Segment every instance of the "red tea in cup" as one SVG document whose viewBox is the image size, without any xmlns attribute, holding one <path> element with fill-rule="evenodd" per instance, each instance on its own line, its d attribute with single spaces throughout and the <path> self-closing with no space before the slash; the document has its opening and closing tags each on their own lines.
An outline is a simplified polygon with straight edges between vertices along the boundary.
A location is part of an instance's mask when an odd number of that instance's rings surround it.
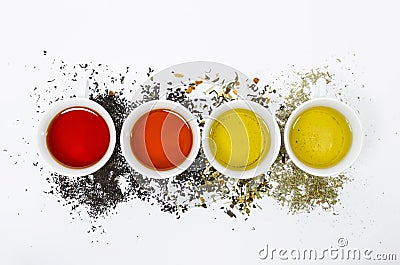
<svg viewBox="0 0 400 265">
<path fill-rule="evenodd" d="M 103 117 L 90 108 L 77 106 L 65 109 L 57 114 L 51 121 L 47 129 L 46 138 L 47 148 L 54 159 L 64 166 L 72 168 L 86 168 L 95 164 L 101 160 L 106 153 L 110 142 L 110 132 L 107 124 Z"/>
</svg>

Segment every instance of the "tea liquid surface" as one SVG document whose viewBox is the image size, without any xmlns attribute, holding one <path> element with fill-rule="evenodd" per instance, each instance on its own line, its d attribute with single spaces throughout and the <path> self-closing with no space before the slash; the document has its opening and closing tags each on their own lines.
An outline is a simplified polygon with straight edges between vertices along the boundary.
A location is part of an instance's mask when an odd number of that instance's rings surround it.
<svg viewBox="0 0 400 265">
<path fill-rule="evenodd" d="M 314 168 L 327 168 L 333 166 L 343 159 L 349 150 L 352 142 L 352 134 L 350 125 L 344 116 L 338 111 L 330 107 L 318 106 L 307 109 L 299 114 L 294 122 L 289 134 L 291 148 L 298 159 L 305 164 Z"/>
<path fill-rule="evenodd" d="M 263 120 L 251 110 L 243 109 L 238 108 L 226 111 L 218 117 L 212 124 L 208 135 L 209 139 L 209 145 L 212 153 L 217 161 L 226 168 L 233 170 L 241 171 L 250 169 L 256 167 L 261 160 L 266 156 L 270 148 L 271 141 L 269 129 Z"/>
<path fill-rule="evenodd" d="M 184 162 L 188 156 L 192 148 L 193 142 L 193 137 L 191 128 L 188 122 L 179 114 L 167 109 L 157 109 L 149 112 L 139 118 L 132 128 L 130 142 L 132 151 L 138 160 L 145 166 L 151 169 L 160 170 L 169 170 L 178 166 Z"/>
<path fill-rule="evenodd" d="M 62 165 L 73 168 L 83 168 L 91 166 L 101 160 L 108 148 L 110 139 L 110 135 L 108 126 L 103 117 L 93 110 L 83 107 L 73 107 L 64 110 L 55 116 L 48 127 L 46 137 L 47 147 L 54 158 Z"/>
</svg>

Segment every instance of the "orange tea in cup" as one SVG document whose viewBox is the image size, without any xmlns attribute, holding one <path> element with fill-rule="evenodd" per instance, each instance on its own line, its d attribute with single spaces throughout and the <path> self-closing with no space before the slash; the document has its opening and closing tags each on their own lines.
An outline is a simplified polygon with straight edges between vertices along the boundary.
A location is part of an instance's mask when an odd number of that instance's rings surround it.
<svg viewBox="0 0 400 265">
<path fill-rule="evenodd" d="M 192 148 L 193 142 L 193 136 L 191 128 L 186 120 L 177 113 L 168 109 L 155 109 L 141 116 L 134 125 L 131 132 L 130 143 L 132 151 L 136 158 L 145 166 L 151 169 L 165 171 L 176 167 L 183 163 L 187 158 Z"/>
</svg>

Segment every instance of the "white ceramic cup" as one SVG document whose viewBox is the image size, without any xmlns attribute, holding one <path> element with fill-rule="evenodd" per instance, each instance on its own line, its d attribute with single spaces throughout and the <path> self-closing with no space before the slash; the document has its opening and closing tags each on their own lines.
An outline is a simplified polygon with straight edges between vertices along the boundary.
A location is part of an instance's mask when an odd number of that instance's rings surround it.
<svg viewBox="0 0 400 265">
<path fill-rule="evenodd" d="M 295 164 L 297 166 L 304 171 L 310 174 L 318 176 L 332 176 L 344 171 L 354 163 L 361 151 L 363 139 L 362 125 L 358 116 L 354 110 L 344 103 L 338 100 L 329 98 L 314 98 L 302 104 L 293 111 L 286 123 L 284 133 L 284 142 L 286 150 L 289 156 Z M 298 115 L 310 108 L 317 106 L 323 106 L 333 108 L 342 114 L 346 119 L 351 127 L 352 137 L 352 143 L 349 150 L 343 159 L 331 167 L 325 168 L 313 168 L 301 162 L 294 154 L 290 144 L 289 136 L 291 128 Z"/>
<path fill-rule="evenodd" d="M 169 100 L 154 100 L 145 103 L 133 110 L 126 119 L 122 127 L 120 141 L 122 152 L 126 160 L 133 169 L 143 175 L 154 178 L 161 179 L 172 177 L 184 172 L 194 161 L 198 153 L 200 146 L 200 130 L 197 123 L 196 117 L 186 108 L 180 104 Z M 193 140 L 192 147 L 186 159 L 182 163 L 171 169 L 167 170 L 158 170 L 147 167 L 140 162 L 133 153 L 130 142 L 132 129 L 135 124 L 142 116 L 151 111 L 158 109 L 165 109 L 170 110 L 180 115 L 189 125 L 192 132 L 192 138 Z"/>
<path fill-rule="evenodd" d="M 235 100 L 223 104 L 214 110 L 205 122 L 202 138 L 202 146 L 206 157 L 212 166 L 221 173 L 227 176 L 242 179 L 250 178 L 267 172 L 278 156 L 281 145 L 281 136 L 279 127 L 274 117 L 269 110 L 255 102 L 244 100 Z M 233 109 L 246 109 L 252 111 L 264 121 L 270 132 L 271 141 L 270 148 L 267 155 L 259 163 L 255 168 L 243 171 L 236 171 L 227 168 L 216 160 L 211 150 L 208 136 L 212 123 L 221 115 L 227 111 L 232 110 Z"/>
<path fill-rule="evenodd" d="M 84 98 L 74 98 L 61 101 L 53 105 L 50 110 L 47 111 L 43 117 L 39 125 L 37 139 L 38 151 L 43 160 L 58 173 L 67 176 L 83 176 L 88 175 L 98 170 L 108 161 L 112 154 L 115 146 L 116 138 L 115 126 L 111 117 L 105 109 L 97 103 L 91 100 Z M 98 113 L 104 120 L 108 126 L 110 138 L 108 147 L 106 152 L 100 160 L 95 164 L 91 166 L 82 168 L 73 168 L 65 166 L 55 160 L 48 149 L 46 141 L 47 134 L 47 130 L 54 117 L 64 110 L 72 107 L 83 107 L 91 109 Z"/>
</svg>

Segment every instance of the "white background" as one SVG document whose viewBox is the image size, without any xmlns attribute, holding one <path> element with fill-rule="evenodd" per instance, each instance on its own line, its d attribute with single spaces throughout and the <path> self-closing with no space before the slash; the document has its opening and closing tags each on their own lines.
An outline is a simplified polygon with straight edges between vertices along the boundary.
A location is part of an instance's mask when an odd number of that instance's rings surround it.
<svg viewBox="0 0 400 265">
<path fill-rule="evenodd" d="M 335 246 L 338 238 L 346 237 L 350 247 L 371 248 L 377 252 L 396 253 L 400 260 L 400 222 L 398 157 L 400 125 L 400 69 L 399 4 L 393 1 L 181 1 L 36 1 L 0 1 L 0 111 L 1 115 L 0 148 L 10 151 L 0 153 L 1 172 L 0 197 L 0 264 L 170 264 L 265 264 L 274 262 L 258 259 L 258 252 L 266 243 L 275 248 L 323 248 Z M 309 214 L 293 215 L 270 199 L 264 199 L 262 211 L 255 211 L 248 221 L 229 218 L 219 210 L 192 209 L 179 220 L 144 203 L 134 201 L 118 207 L 118 214 L 103 221 L 107 233 L 103 235 L 85 233 L 90 225 L 86 221 L 72 220 L 68 208 L 61 206 L 54 197 L 42 193 L 48 188 L 45 180 L 39 177 L 28 158 L 37 152 L 32 143 L 26 146 L 21 138 L 28 135 L 32 138 L 34 121 L 29 119 L 34 108 L 29 100 L 33 77 L 22 73 L 25 66 L 35 65 L 43 50 L 47 50 L 49 55 L 71 63 L 94 61 L 116 66 L 132 65 L 144 73 L 149 65 L 158 70 L 177 63 L 196 60 L 210 60 L 227 64 L 253 76 L 279 71 L 291 64 L 306 68 L 323 64 L 327 58 L 348 56 L 355 53 L 365 89 L 360 115 L 368 134 L 363 151 L 356 165 L 357 173 L 354 181 L 346 186 L 341 195 L 341 205 L 337 207 L 338 215 L 317 211 Z M 10 154 L 25 154 L 20 158 L 9 158 Z M 373 262 L 359 261 L 355 264 L 377 264 Z M 337 264 L 326 259 L 320 264 Z M 305 264 L 301 260 L 286 264 Z"/>
</svg>

